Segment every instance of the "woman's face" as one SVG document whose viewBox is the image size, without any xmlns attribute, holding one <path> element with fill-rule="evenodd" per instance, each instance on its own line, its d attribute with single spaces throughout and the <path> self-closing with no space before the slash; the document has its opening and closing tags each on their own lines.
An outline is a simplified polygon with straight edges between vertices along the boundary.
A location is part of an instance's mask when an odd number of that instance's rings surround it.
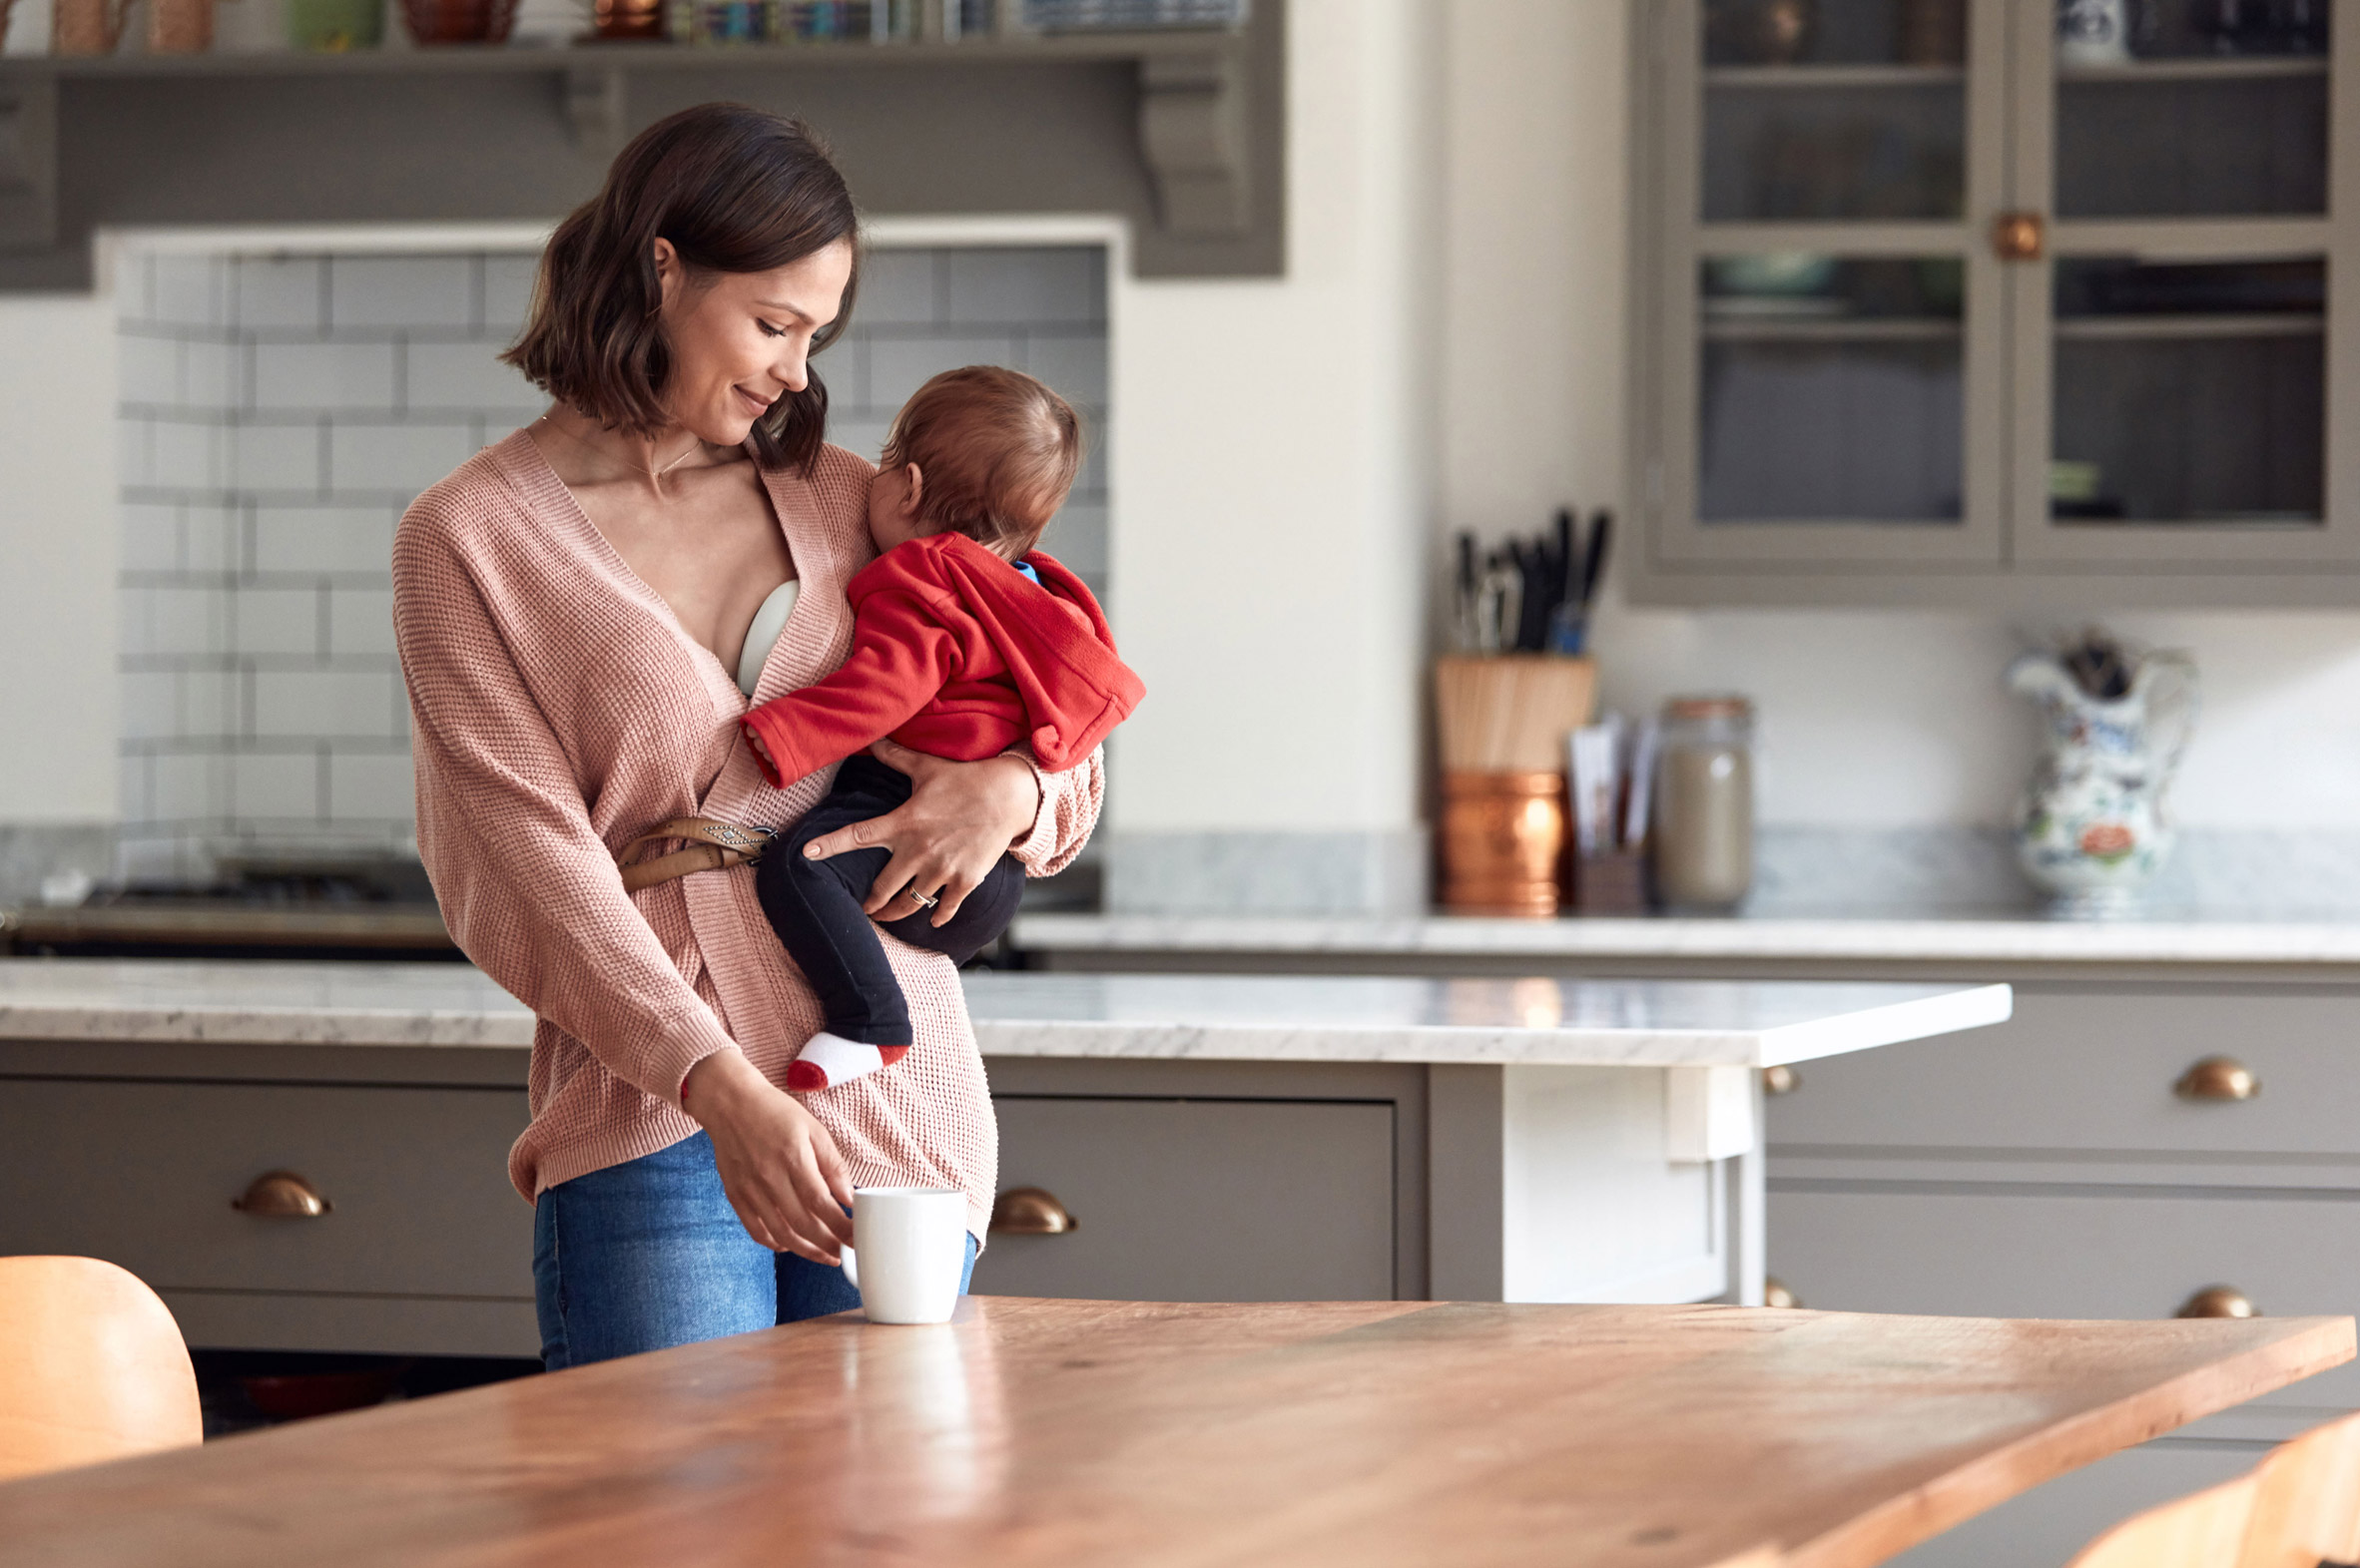
<svg viewBox="0 0 2360 1568">
<path fill-rule="evenodd" d="M 662 320 L 671 363 L 664 397 L 678 423 L 705 441 L 724 446 L 738 446 L 778 397 L 808 385 L 808 359 L 814 335 L 837 318 L 854 263 L 851 244 L 839 243 L 775 270 L 752 273 L 690 274 L 668 241 L 654 242 L 663 293 Z"/>
</svg>

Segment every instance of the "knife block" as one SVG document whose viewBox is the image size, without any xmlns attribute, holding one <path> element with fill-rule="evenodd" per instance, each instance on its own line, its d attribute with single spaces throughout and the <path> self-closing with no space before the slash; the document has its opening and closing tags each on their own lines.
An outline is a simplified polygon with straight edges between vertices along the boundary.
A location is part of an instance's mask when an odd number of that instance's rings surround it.
<svg viewBox="0 0 2360 1568">
<path fill-rule="evenodd" d="M 1623 849 L 1596 855 L 1575 855 L 1571 862 L 1570 903 L 1576 913 L 1606 915 L 1639 915 L 1649 912 L 1646 855 L 1643 849 Z"/>
</svg>

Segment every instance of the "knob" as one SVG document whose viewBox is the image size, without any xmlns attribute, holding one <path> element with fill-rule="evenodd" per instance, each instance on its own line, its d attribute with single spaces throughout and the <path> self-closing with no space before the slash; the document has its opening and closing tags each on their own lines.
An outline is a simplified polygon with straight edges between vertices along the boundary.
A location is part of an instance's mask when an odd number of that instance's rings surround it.
<svg viewBox="0 0 2360 1568">
<path fill-rule="evenodd" d="M 1802 1303 L 1786 1285 L 1774 1277 L 1765 1277 L 1763 1306 L 1770 1307 L 1789 1309 L 1801 1307 Z"/>
<path fill-rule="evenodd" d="M 1773 1096 L 1788 1094 L 1800 1087 L 1801 1078 L 1790 1065 L 1777 1065 L 1763 1069 L 1761 1075 L 1762 1086 L 1765 1094 Z"/>
<path fill-rule="evenodd" d="M 2196 1292 L 2177 1309 L 2175 1316 L 2183 1318 L 2217 1317 L 2224 1318 L 2248 1318 L 2262 1315 L 2259 1309 L 2244 1293 L 2230 1286 L 2215 1286 Z"/>
<path fill-rule="evenodd" d="M 2041 215 L 2033 212 L 2011 212 L 1999 215 L 1993 226 L 1993 243 L 1996 254 L 2002 261 L 2029 261 L 2041 259 L 2045 248 L 2045 225 Z"/>
<path fill-rule="evenodd" d="M 320 1218 L 332 1211 L 332 1205 L 305 1178 L 292 1171 L 276 1170 L 257 1177 L 240 1197 L 232 1201 L 233 1208 L 258 1218 L 303 1220 Z"/>
<path fill-rule="evenodd" d="M 1054 1195 L 1038 1187 L 1017 1187 L 1001 1193 L 994 1202 L 988 1228 L 991 1233 L 1017 1235 L 1056 1235 L 1078 1230 L 1078 1222 Z"/>
<path fill-rule="evenodd" d="M 2185 1099 L 2197 1101 L 2243 1101 L 2253 1099 L 2261 1091 L 2259 1081 L 2245 1065 L 2228 1056 L 2210 1056 L 2193 1063 L 2173 1085 L 2174 1093 Z"/>
</svg>

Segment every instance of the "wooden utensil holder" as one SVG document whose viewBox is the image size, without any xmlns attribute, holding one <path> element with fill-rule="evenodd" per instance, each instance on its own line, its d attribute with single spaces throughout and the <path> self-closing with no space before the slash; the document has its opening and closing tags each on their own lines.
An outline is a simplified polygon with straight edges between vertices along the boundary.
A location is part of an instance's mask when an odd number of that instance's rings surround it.
<svg viewBox="0 0 2360 1568">
<path fill-rule="evenodd" d="M 1591 722 L 1597 673 L 1590 659 L 1547 655 L 1504 655 L 1488 657 L 1453 656 L 1437 660 L 1434 677 L 1440 759 L 1443 772 L 1509 772 L 1562 774 L 1566 766 L 1565 742 L 1569 732 Z"/>
</svg>

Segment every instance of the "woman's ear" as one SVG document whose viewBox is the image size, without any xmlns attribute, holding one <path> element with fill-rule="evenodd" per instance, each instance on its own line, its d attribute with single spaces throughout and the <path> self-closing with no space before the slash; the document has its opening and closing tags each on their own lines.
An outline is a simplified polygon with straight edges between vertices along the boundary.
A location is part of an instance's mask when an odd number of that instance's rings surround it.
<svg viewBox="0 0 2360 1568">
<path fill-rule="evenodd" d="M 658 237 L 653 241 L 652 252 L 657 271 L 660 290 L 660 306 L 669 307 L 674 301 L 685 278 L 685 270 L 676 249 L 668 240 Z"/>
</svg>

